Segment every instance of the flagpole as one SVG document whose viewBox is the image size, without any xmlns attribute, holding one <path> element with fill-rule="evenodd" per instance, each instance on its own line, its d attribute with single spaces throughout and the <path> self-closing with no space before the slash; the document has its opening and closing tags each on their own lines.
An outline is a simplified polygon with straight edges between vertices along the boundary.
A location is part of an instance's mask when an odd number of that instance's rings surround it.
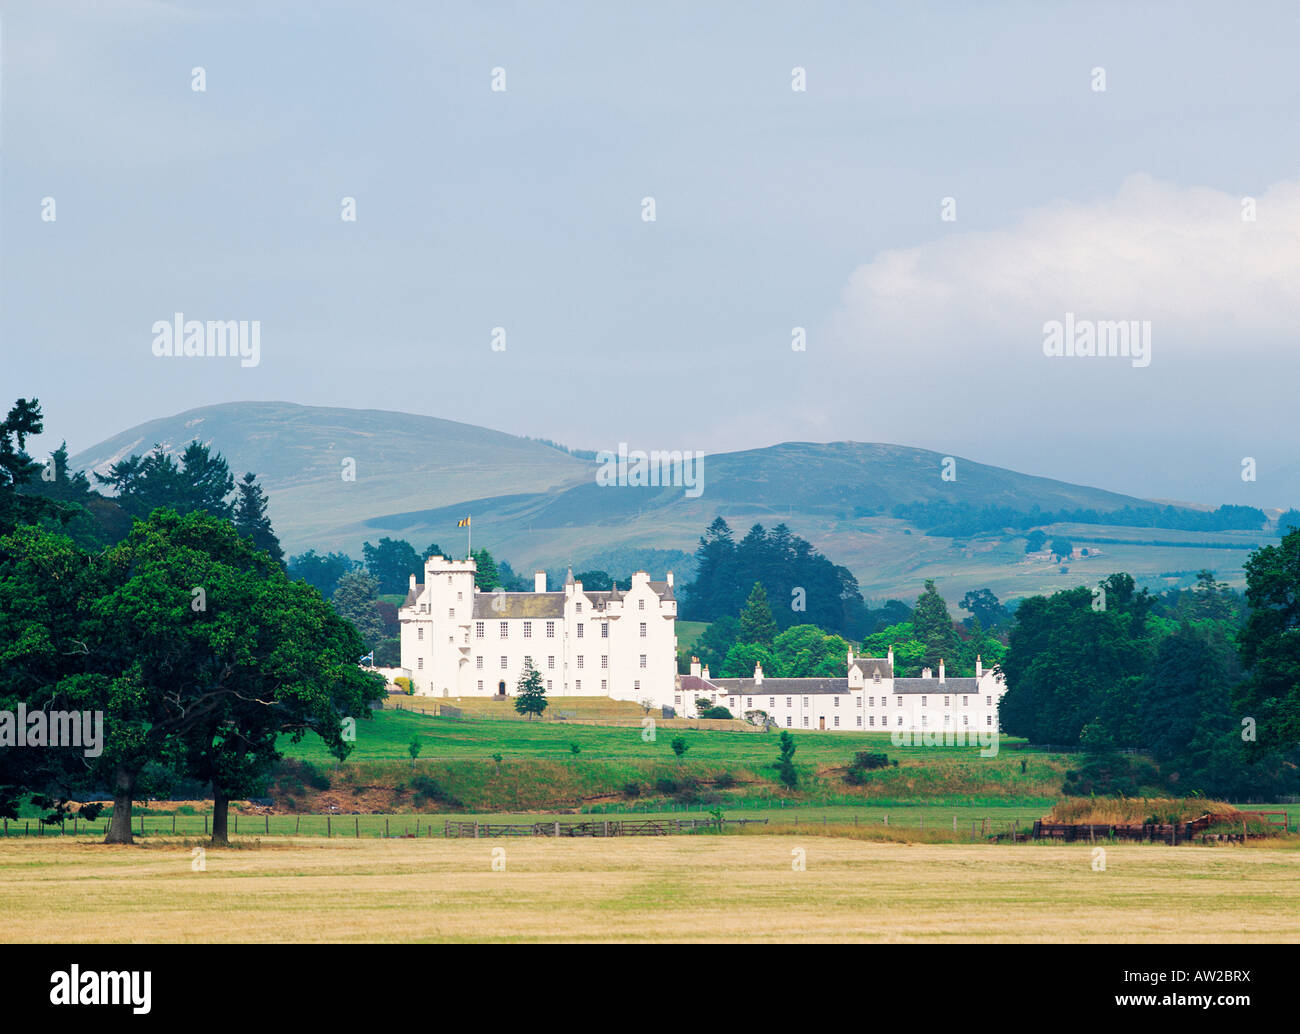
<svg viewBox="0 0 1300 1034">
<path fill-rule="evenodd" d="M 467 559 L 472 559 L 472 514 L 467 519 Z"/>
</svg>

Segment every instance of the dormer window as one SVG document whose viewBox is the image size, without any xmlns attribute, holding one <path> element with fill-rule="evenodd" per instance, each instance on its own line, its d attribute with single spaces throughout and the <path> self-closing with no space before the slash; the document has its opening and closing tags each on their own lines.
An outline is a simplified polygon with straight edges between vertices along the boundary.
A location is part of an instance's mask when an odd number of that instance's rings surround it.
<svg viewBox="0 0 1300 1034">
<path fill-rule="evenodd" d="M 874 684 L 879 684 L 881 681 L 881 676 L 878 670 L 874 672 L 873 679 Z"/>
</svg>

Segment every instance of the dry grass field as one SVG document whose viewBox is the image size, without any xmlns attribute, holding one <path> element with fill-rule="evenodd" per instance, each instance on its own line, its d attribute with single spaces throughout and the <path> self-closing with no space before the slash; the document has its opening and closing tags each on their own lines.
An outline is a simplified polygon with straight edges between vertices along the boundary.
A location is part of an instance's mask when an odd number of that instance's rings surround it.
<svg viewBox="0 0 1300 1034">
<path fill-rule="evenodd" d="M 239 849 L 206 852 L 206 872 L 192 871 L 191 841 L 155 842 L 146 847 L 110 848 L 84 840 L 16 840 L 0 843 L 0 939 L 13 942 L 163 941 L 168 942 L 621 941 L 1175 941 L 1300 941 L 1300 852 L 1272 847 L 1107 846 L 1105 871 L 1094 871 L 1089 846 L 896 844 L 784 835 L 590 840 L 333 840 L 281 838 Z M 505 849 L 505 871 L 492 871 L 493 849 Z M 804 851 L 806 871 L 791 868 L 796 850 Z"/>
</svg>

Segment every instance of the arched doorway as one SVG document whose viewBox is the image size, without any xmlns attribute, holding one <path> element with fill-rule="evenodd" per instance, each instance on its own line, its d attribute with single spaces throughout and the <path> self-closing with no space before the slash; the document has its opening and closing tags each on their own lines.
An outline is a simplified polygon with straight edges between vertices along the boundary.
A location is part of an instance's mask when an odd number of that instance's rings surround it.
<svg viewBox="0 0 1300 1034">
<path fill-rule="evenodd" d="M 504 680 L 499 682 L 498 689 L 498 695 L 502 696 L 506 696 L 506 684 Z"/>
</svg>

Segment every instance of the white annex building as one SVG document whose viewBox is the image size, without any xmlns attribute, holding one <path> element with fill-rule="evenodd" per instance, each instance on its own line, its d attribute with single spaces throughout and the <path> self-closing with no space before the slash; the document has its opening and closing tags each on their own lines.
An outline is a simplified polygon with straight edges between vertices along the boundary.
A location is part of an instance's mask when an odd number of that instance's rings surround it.
<svg viewBox="0 0 1300 1034">
<path fill-rule="evenodd" d="M 412 574 L 407 599 L 399 609 L 401 665 L 419 695 L 480 696 L 514 695 L 527 657 L 542 677 L 548 696 L 583 695 L 638 701 L 649 696 L 657 707 L 672 704 L 676 666 L 676 602 L 671 571 L 664 582 L 651 581 L 646 571 L 633 574 L 629 591 L 591 591 L 574 581 L 571 570 L 562 591 L 547 591 L 545 572 L 536 572 L 533 592 L 477 591 L 474 584 L 475 562 L 434 556 L 426 559 L 422 585 Z"/>
<path fill-rule="evenodd" d="M 886 658 L 862 658 L 847 654 L 847 678 L 765 678 L 759 664 L 752 678 L 714 678 L 694 659 L 690 675 L 679 676 L 673 704 L 679 715 L 694 717 L 697 713 L 697 698 L 728 708 L 736 719 L 751 711 L 764 711 L 780 728 L 843 731 L 961 732 L 975 736 L 999 732 L 998 705 L 1007 687 L 1001 671 L 986 669 L 978 658 L 975 677 L 947 677 L 942 660 L 936 678 L 931 668 L 924 669 L 920 678 L 895 678 L 892 648 Z"/>
</svg>

